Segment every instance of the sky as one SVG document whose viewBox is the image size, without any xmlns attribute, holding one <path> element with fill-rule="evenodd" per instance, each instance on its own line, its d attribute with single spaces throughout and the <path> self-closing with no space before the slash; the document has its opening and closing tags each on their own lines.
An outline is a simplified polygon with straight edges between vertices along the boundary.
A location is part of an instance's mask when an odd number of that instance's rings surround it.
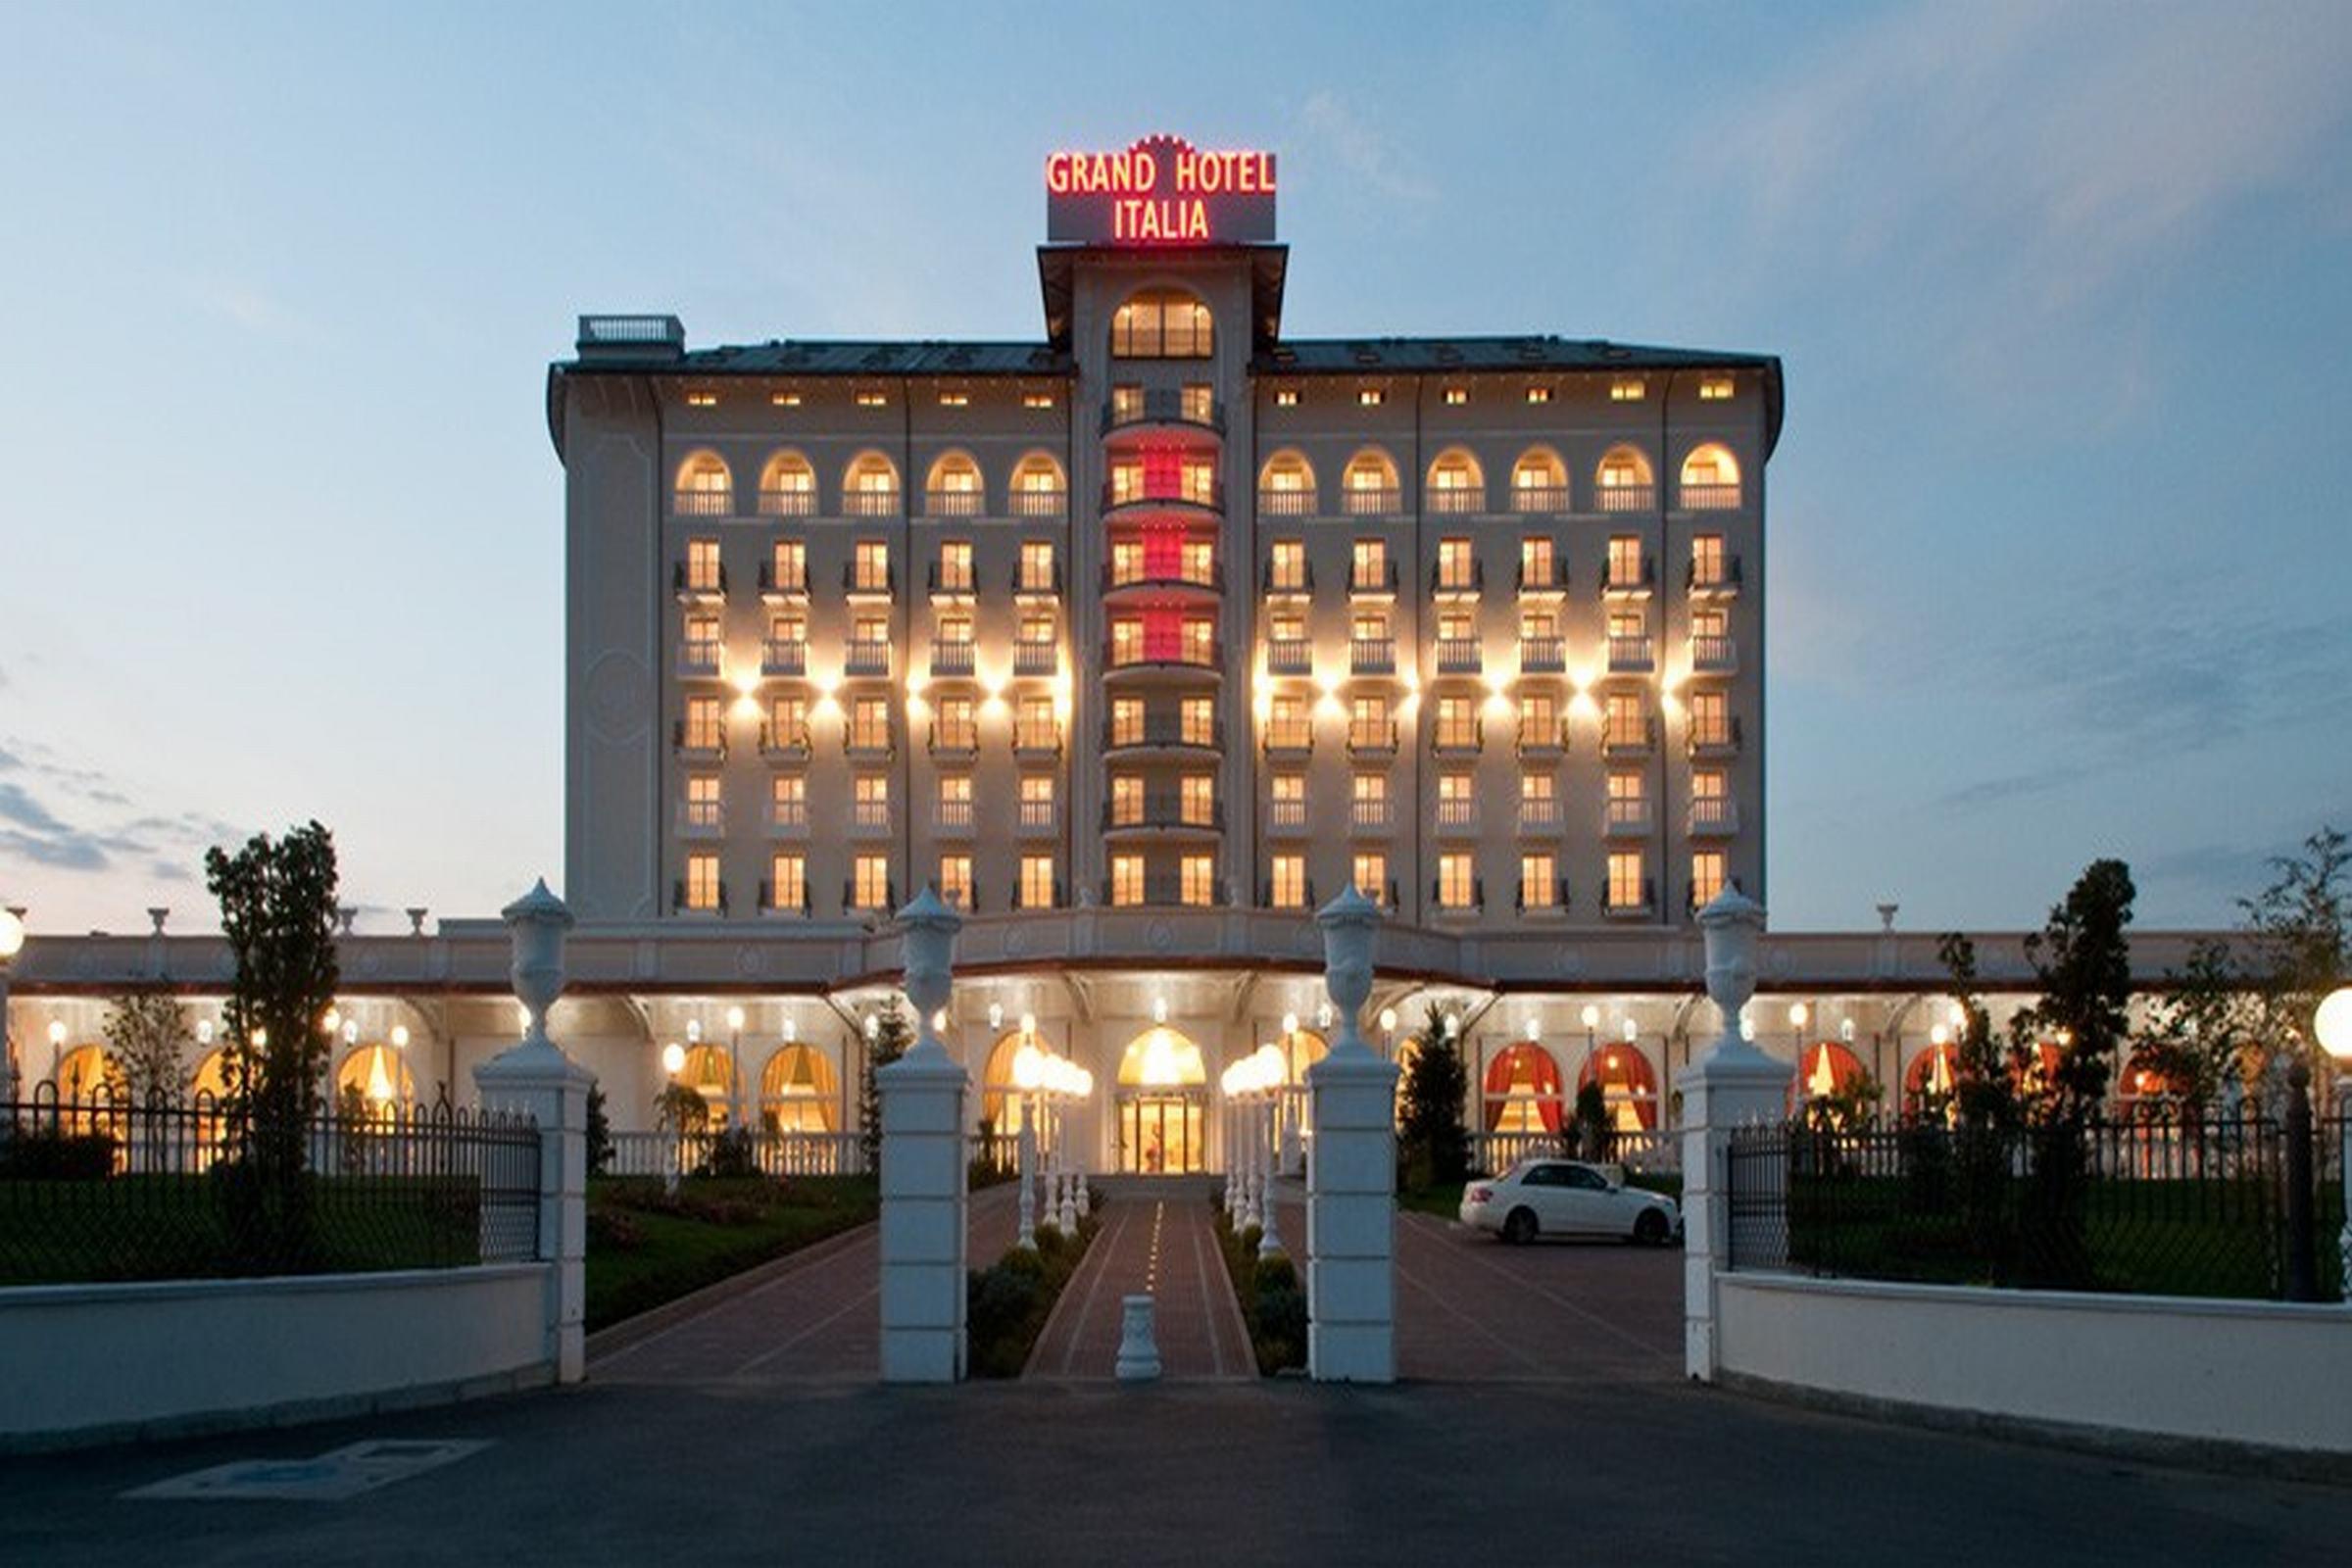
<svg viewBox="0 0 2352 1568">
<path fill-rule="evenodd" d="M 1788 422 L 1768 473 L 1768 901 L 1779 929 L 1869 928 L 1882 901 L 1911 929 L 2032 925 L 2093 857 L 2132 862 L 2143 925 L 2228 924 L 2278 855 L 2328 821 L 2352 829 L 2352 5 L 1516 5 L 144 6 L 11 2 L 0 67 L 0 896 L 40 931 L 210 927 L 202 850 L 316 816 L 333 828 L 362 930 L 406 929 L 403 906 L 481 916 L 562 865 L 562 473 L 544 427 L 544 377 L 584 311 L 675 311 L 695 345 L 792 336 L 1038 337 L 1044 155 L 1164 131 L 1279 155 L 1288 334 L 1537 332 L 1782 355 Z"/>
</svg>

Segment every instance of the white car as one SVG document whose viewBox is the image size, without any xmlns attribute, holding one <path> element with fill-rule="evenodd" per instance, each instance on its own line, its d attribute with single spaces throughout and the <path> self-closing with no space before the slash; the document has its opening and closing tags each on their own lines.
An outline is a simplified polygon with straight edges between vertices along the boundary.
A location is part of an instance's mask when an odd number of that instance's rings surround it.
<svg viewBox="0 0 2352 1568">
<path fill-rule="evenodd" d="M 1677 1201 L 1666 1196 L 1623 1185 L 1599 1167 L 1570 1160 L 1542 1158 L 1522 1160 L 1497 1177 L 1473 1180 L 1465 1189 L 1458 1215 L 1463 1225 L 1495 1233 L 1505 1243 L 1526 1243 L 1541 1235 L 1615 1236 L 1650 1246 L 1663 1245 L 1681 1233 L 1683 1222 Z"/>
</svg>

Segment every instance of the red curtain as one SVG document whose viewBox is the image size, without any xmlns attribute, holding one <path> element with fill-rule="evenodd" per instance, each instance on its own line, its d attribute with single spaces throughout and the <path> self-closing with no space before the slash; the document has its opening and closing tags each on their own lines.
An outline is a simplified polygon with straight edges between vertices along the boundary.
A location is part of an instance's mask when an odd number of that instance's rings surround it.
<svg viewBox="0 0 2352 1568">
<path fill-rule="evenodd" d="M 1514 1083 L 1525 1078 L 1539 1098 L 1537 1108 L 1545 1133 L 1557 1134 L 1562 1123 L 1561 1076 L 1555 1059 L 1539 1046 L 1523 1042 L 1505 1049 L 1493 1059 L 1486 1074 L 1487 1127 L 1491 1132 L 1499 1125 L 1504 1103 Z"/>
</svg>

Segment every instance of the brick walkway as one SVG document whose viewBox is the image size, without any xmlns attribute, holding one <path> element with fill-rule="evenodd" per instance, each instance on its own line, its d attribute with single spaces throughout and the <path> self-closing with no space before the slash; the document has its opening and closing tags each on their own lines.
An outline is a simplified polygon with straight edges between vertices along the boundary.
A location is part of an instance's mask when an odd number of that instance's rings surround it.
<svg viewBox="0 0 2352 1568">
<path fill-rule="evenodd" d="M 1057 1301 L 1023 1373 L 1027 1379 L 1111 1381 L 1122 1329 L 1123 1296 L 1148 1293 L 1155 1297 L 1155 1339 L 1165 1380 L 1206 1381 L 1254 1379 L 1255 1365 L 1217 1242 L 1208 1196 L 1212 1183 L 1139 1185 L 1115 1196 L 1103 1209 L 1103 1227 Z"/>
<path fill-rule="evenodd" d="M 1400 1377 L 1437 1381 L 1579 1383 L 1678 1382 L 1683 1376 L 1683 1254 L 1679 1249 L 1649 1249 L 1612 1241 L 1551 1241 L 1506 1248 L 1489 1236 L 1426 1214 L 1406 1211 L 1396 1217 L 1397 1356 Z"/>
<path fill-rule="evenodd" d="M 750 1386 L 819 1383 L 867 1384 L 879 1378 L 878 1241 L 871 1224 L 768 1266 L 707 1308 L 609 1350 L 590 1349 L 589 1377 L 601 1383 L 723 1383 Z M 994 1260 L 1012 1242 L 1017 1226 L 1014 1185 L 1005 1183 L 973 1196 L 968 1226 L 969 1258 L 976 1267 Z"/>
</svg>

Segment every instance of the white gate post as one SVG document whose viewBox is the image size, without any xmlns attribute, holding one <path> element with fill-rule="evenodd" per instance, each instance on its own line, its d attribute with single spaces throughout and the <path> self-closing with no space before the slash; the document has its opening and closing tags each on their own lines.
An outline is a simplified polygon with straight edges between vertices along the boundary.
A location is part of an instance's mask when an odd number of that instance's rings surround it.
<svg viewBox="0 0 2352 1568">
<path fill-rule="evenodd" d="M 1326 989 L 1337 1010 L 1338 1035 L 1328 1054 L 1305 1074 L 1314 1133 L 1307 1163 L 1308 1364 L 1314 1380 L 1388 1383 L 1395 1381 L 1395 1094 L 1398 1068 L 1373 1052 L 1360 1033 L 1359 1014 L 1372 987 L 1372 947 L 1380 909 L 1351 885 L 1315 916 L 1325 935 Z"/>
<path fill-rule="evenodd" d="M 1710 1052 L 1677 1075 L 1675 1083 L 1683 1098 L 1686 1340 L 1686 1370 L 1690 1378 L 1712 1382 L 1719 1369 L 1716 1275 L 1728 1259 L 1730 1225 L 1726 1187 L 1729 1134 L 1737 1128 L 1781 1121 L 1794 1068 L 1767 1056 L 1742 1037 L 1739 1016 L 1755 989 L 1757 942 L 1766 919 L 1764 908 L 1728 887 L 1697 913 L 1705 944 L 1707 993 L 1720 1011 L 1722 1028 Z"/>
<path fill-rule="evenodd" d="M 963 1145 L 964 1107 L 970 1079 L 945 1050 L 932 1020 L 952 996 L 952 949 L 962 919 L 927 886 L 900 913 L 905 957 L 904 989 L 916 1011 L 916 1041 L 902 1058 L 875 1071 L 882 1122 L 880 1246 L 881 1376 L 885 1382 L 954 1382 L 965 1369 L 967 1172 Z"/>
</svg>

